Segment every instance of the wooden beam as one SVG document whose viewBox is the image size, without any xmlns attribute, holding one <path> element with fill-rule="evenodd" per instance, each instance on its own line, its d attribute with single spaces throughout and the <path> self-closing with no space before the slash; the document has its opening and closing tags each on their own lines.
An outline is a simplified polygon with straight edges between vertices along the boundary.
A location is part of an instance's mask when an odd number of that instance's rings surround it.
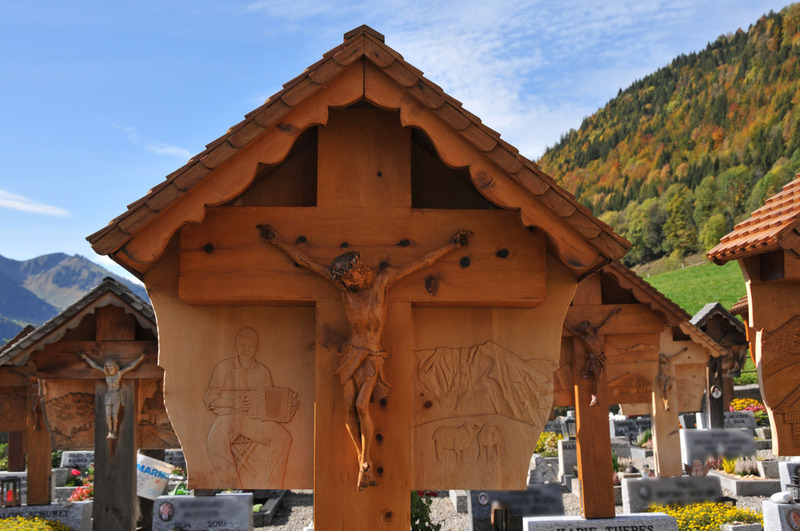
<svg viewBox="0 0 800 531">
<path fill-rule="evenodd" d="M 644 304 L 627 304 L 613 305 L 593 304 L 595 305 L 573 306 L 569 308 L 565 322 L 573 328 L 577 328 L 583 320 L 587 320 L 594 326 L 600 323 L 616 308 L 620 308 L 619 314 L 613 317 L 602 329 L 602 333 L 606 335 L 627 335 L 633 331 L 637 334 L 660 334 L 665 326 L 663 320 L 657 316 L 649 306 Z M 564 334 L 569 335 L 569 331 L 565 329 Z"/>
<path fill-rule="evenodd" d="M 615 516 L 615 507 L 612 474 L 611 444 L 608 428 L 608 400 L 605 371 L 599 377 L 597 383 L 597 406 L 590 406 L 591 392 L 588 379 L 582 378 L 581 372 L 584 365 L 584 349 L 577 339 L 573 341 L 573 373 L 577 438 L 577 452 L 578 472 L 581 483 L 581 510 L 584 518 L 611 518 Z"/>
<path fill-rule="evenodd" d="M 50 479 L 52 464 L 52 451 L 50 434 L 44 422 L 39 422 L 39 429 L 34 430 L 30 428 L 26 431 L 27 454 L 27 505 L 45 505 L 50 503 L 50 492 L 51 488 Z"/>
<path fill-rule="evenodd" d="M 391 300 L 430 305 L 507 306 L 537 306 L 545 299 L 545 242 L 543 233 L 528 231 L 520 225 L 517 213 L 507 211 L 431 210 L 400 208 L 359 208 L 317 207 L 313 208 L 237 207 L 210 210 L 205 223 L 184 228 L 181 237 L 179 291 L 182 301 L 194 304 L 253 304 L 268 301 L 297 303 L 301 301 L 340 300 L 340 293 L 325 279 L 297 266 L 279 250 L 265 243 L 260 236 L 257 224 L 270 224 L 289 242 L 302 242 L 302 250 L 320 264 L 329 264 L 333 258 L 348 250 L 358 251 L 367 264 L 379 269 L 381 263 L 401 267 L 446 244 L 459 229 L 474 231 L 467 247 L 453 252 L 430 267 L 408 276 L 393 286 L 389 294 Z"/>
<path fill-rule="evenodd" d="M 108 439 L 105 406 L 106 384 L 102 380 L 97 382 L 95 389 L 95 492 L 92 510 L 93 528 L 124 531 L 131 531 L 135 530 L 137 497 L 136 490 L 136 432 L 137 426 L 134 399 L 136 392 L 136 381 L 122 380 L 124 400 L 120 413 L 118 439 Z"/>
<path fill-rule="evenodd" d="M 321 531 L 346 529 L 352 530 L 404 529 L 410 527 L 411 455 L 411 384 L 413 357 L 411 325 L 411 307 L 409 303 L 390 303 L 383 344 L 391 354 L 385 365 L 387 379 L 393 387 L 385 402 L 369 404 L 375 426 L 372 453 L 378 484 L 359 493 L 356 488 L 358 468 L 355 448 L 345 429 L 345 408 L 342 387 L 335 374 L 338 362 L 330 337 L 338 334 L 346 337 L 349 327 L 340 302 L 319 302 L 317 306 L 317 343 L 315 389 L 314 514 L 315 528 Z"/>
<path fill-rule="evenodd" d="M 25 431 L 13 431 L 8 433 L 8 453 L 7 470 L 17 472 L 25 470 L 25 451 L 24 447 L 25 441 L 24 439 Z"/>
<path fill-rule="evenodd" d="M 130 372 L 125 374 L 125 379 L 158 379 L 163 377 L 163 370 L 156 365 L 158 346 L 157 341 L 62 341 L 46 346 L 42 351 L 36 352 L 33 356 L 38 367 L 38 377 L 42 379 L 96 379 L 104 377 L 103 373 L 92 368 L 78 356 L 77 352 L 83 352 L 99 363 L 103 363 L 104 359 L 109 356 L 117 360 L 120 367 L 125 367 L 145 351 L 149 354 L 147 359 Z"/>
<path fill-rule="evenodd" d="M 656 382 L 652 396 L 652 436 L 656 475 L 660 477 L 679 476 L 683 475 L 683 468 L 680 449 L 680 441 L 679 432 L 680 428 L 678 416 L 678 387 L 676 383 L 670 386 L 665 395 L 662 387 Z M 669 406 L 667 411 L 664 398 Z"/>
<path fill-rule="evenodd" d="M 96 321 L 96 337 L 98 341 L 134 341 L 136 332 L 136 322 L 135 318 L 132 314 L 126 313 L 124 308 L 110 304 L 109 305 L 97 308 L 95 311 Z"/>
</svg>

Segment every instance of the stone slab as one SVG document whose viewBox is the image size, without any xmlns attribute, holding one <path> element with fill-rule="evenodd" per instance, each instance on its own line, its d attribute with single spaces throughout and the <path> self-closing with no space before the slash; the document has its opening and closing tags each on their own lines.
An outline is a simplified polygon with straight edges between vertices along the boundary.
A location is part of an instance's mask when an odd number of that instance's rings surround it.
<svg viewBox="0 0 800 531">
<path fill-rule="evenodd" d="M 61 459 L 61 467 L 68 468 L 75 468 L 81 471 L 85 471 L 90 464 L 94 463 L 94 451 L 63 451 Z"/>
<path fill-rule="evenodd" d="M 726 411 L 724 414 L 724 429 L 733 429 L 740 428 L 749 430 L 755 435 L 756 426 L 756 421 L 752 411 Z"/>
<path fill-rule="evenodd" d="M 560 485 L 556 484 L 539 484 L 529 486 L 526 490 L 510 491 L 470 491 L 470 514 L 473 531 L 491 531 L 491 507 L 494 502 L 504 503 L 509 509 L 512 530 L 522 529 L 522 519 L 527 516 L 564 515 L 563 497 Z"/>
<path fill-rule="evenodd" d="M 622 437 L 627 438 L 631 433 L 638 434 L 639 432 L 639 427 L 635 420 L 631 419 L 619 420 L 613 419 L 609 419 L 609 429 L 611 437 Z"/>
<path fill-rule="evenodd" d="M 663 504 L 686 505 L 697 502 L 716 501 L 722 497 L 722 489 L 719 477 L 712 476 L 698 477 L 683 476 L 675 477 L 627 479 L 622 479 L 622 500 L 623 512 L 627 514 L 646 511 L 649 506 L 655 504 Z"/>
<path fill-rule="evenodd" d="M 791 476 L 800 475 L 800 462 L 792 461 L 779 461 L 778 466 L 779 476 L 781 487 L 779 490 L 788 491 L 790 490 L 789 486 L 791 482 L 790 480 Z"/>
<path fill-rule="evenodd" d="M 744 456 L 752 456 L 756 454 L 755 438 L 747 429 L 697 429 L 695 430 L 679 430 L 682 459 L 684 464 L 690 464 L 696 460 L 703 462 L 709 457 L 721 457 L 732 458 Z"/>
<path fill-rule="evenodd" d="M 558 474 L 559 478 L 563 478 L 564 475 L 573 475 L 573 470 L 577 465 L 577 444 L 575 439 L 563 439 L 558 441 L 559 462 L 558 469 Z"/>
<path fill-rule="evenodd" d="M 663 513 L 642 513 L 638 514 L 620 515 L 614 518 L 604 519 L 585 519 L 573 516 L 553 517 L 527 517 L 523 519 L 523 531 L 630 531 L 637 529 L 644 531 L 677 531 L 678 527 L 675 519 Z"/>
<path fill-rule="evenodd" d="M 681 428 L 686 429 L 696 429 L 697 425 L 697 422 L 695 414 L 679 414 L 679 421 Z"/>
<path fill-rule="evenodd" d="M 771 427 L 757 427 L 755 431 L 756 435 L 759 439 L 768 440 L 772 440 L 772 436 Z"/>
<path fill-rule="evenodd" d="M 52 501 L 56 502 L 67 501 L 72 494 L 78 487 L 76 486 L 62 486 L 53 488 L 52 497 Z"/>
<path fill-rule="evenodd" d="M 256 527 L 261 527 L 270 526 L 276 514 L 281 507 L 287 492 L 287 490 L 281 489 L 274 489 L 269 495 L 259 511 L 254 513 L 253 520 L 253 525 Z"/>
<path fill-rule="evenodd" d="M 779 479 L 779 461 L 775 460 L 763 460 L 761 461 L 757 461 L 757 465 L 760 476 L 764 478 L 773 479 Z"/>
<path fill-rule="evenodd" d="M 76 531 L 92 531 L 92 501 L 85 501 L 81 502 L 76 502 L 67 507 L 54 503 L 47 505 L 42 505 L 30 506 L 24 505 L 16 507 L 4 507 L 0 508 L 0 519 L 17 516 L 28 517 L 37 517 L 48 520 L 58 521 Z"/>
<path fill-rule="evenodd" d="M 732 477 L 714 470 L 710 470 L 709 476 L 719 477 L 722 487 L 730 491 L 736 496 L 755 496 L 768 497 L 781 490 L 779 479 L 762 479 L 758 478 L 748 479 Z"/>
<path fill-rule="evenodd" d="M 765 499 L 762 503 L 762 509 L 764 521 L 764 529 L 771 531 L 800 531 L 800 505 L 796 504 L 777 504 Z"/>
<path fill-rule="evenodd" d="M 564 435 L 566 434 L 566 428 L 564 424 L 561 420 L 556 419 L 554 420 L 547 421 L 542 431 L 545 432 L 550 432 L 559 434 Z"/>
<path fill-rule="evenodd" d="M 211 529 L 225 531 L 251 531 L 253 527 L 253 498 L 252 493 L 236 493 L 211 496 L 159 496 L 153 503 L 153 531 L 171 531 L 176 528 L 186 531 L 205 531 Z"/>
<path fill-rule="evenodd" d="M 469 510 L 469 491 L 465 490 L 449 490 L 449 497 L 454 506 L 455 509 L 458 514 L 468 514 Z"/>
<path fill-rule="evenodd" d="M 186 463 L 184 455 L 182 449 L 166 449 L 165 454 L 164 461 L 174 466 L 182 468 L 185 472 L 186 468 Z"/>
</svg>

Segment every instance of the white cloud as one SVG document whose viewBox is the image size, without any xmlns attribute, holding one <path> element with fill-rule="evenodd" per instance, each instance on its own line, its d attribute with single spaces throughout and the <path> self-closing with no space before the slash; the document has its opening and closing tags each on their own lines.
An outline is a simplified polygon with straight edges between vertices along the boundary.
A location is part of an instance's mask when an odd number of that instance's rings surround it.
<svg viewBox="0 0 800 531">
<path fill-rule="evenodd" d="M 146 150 L 154 154 L 171 156 L 185 161 L 192 157 L 192 153 L 183 147 L 175 146 L 156 141 L 150 138 L 140 136 L 135 128 L 117 124 L 113 124 L 113 128 L 118 130 L 124 133 L 132 144 L 141 146 Z"/>
<path fill-rule="evenodd" d="M 61 208 L 37 202 L 29 198 L 0 189 L 0 208 L 6 208 L 36 214 L 61 217 L 67 217 L 71 215 L 70 212 Z"/>
</svg>

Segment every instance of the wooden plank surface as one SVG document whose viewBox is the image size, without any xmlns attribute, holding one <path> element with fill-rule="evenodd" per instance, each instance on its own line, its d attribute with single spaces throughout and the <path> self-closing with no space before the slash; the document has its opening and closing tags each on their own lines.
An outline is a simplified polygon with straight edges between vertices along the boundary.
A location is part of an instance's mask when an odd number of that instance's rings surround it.
<svg viewBox="0 0 800 531">
<path fill-rule="evenodd" d="M 212 209 L 204 223 L 184 228 L 181 234 L 180 270 L 180 296 L 183 301 L 194 304 L 250 304 L 266 301 L 291 301 L 340 300 L 339 292 L 326 280 L 294 264 L 285 254 L 261 240 L 257 224 L 271 224 L 287 242 L 301 241 L 300 249 L 320 264 L 329 264 L 333 258 L 346 251 L 360 251 L 363 261 L 377 269 L 381 263 L 401 267 L 448 243 L 459 229 L 475 232 L 468 246 L 450 253 L 435 264 L 400 281 L 389 291 L 391 300 L 433 305 L 536 306 L 545 298 L 545 243 L 543 234 L 529 231 L 520 226 L 518 213 L 506 211 L 422 210 L 378 208 L 240 208 Z"/>
<path fill-rule="evenodd" d="M 45 505 L 50 503 L 50 479 L 52 464 L 52 450 L 50 436 L 47 429 L 43 427 L 37 430 L 28 429 L 26 433 L 27 473 L 27 505 Z"/>
<path fill-rule="evenodd" d="M 577 436 L 577 458 L 579 478 L 583 487 L 581 491 L 581 513 L 584 518 L 612 518 L 615 514 L 615 509 L 612 473 L 611 445 L 608 429 L 608 397 L 605 372 L 600 375 L 597 384 L 597 406 L 590 406 L 591 394 L 589 379 L 582 378 L 581 373 L 584 363 L 584 346 L 576 339 L 574 344 L 573 371 Z"/>
<path fill-rule="evenodd" d="M 96 332 L 96 337 L 98 341 L 134 341 L 136 338 L 136 321 L 134 315 L 127 313 L 124 308 L 110 304 L 105 306 L 97 308 L 95 312 Z"/>
<path fill-rule="evenodd" d="M 571 306 L 567 314 L 566 323 L 576 329 L 582 321 L 587 320 L 594 326 L 600 325 L 613 309 L 619 308 L 620 312 L 609 321 L 602 329 L 601 333 L 607 335 L 626 335 L 632 332 L 638 334 L 660 334 L 664 328 L 664 323 L 648 305 L 642 304 L 595 304 L 591 305 Z M 570 335 L 569 331 L 565 328 L 564 335 Z"/>
<path fill-rule="evenodd" d="M 401 127 L 399 113 L 366 108 L 362 109 L 330 110 L 328 123 L 319 132 L 317 204 L 321 206 L 360 207 L 411 207 L 411 129 Z"/>
<path fill-rule="evenodd" d="M 105 402 L 106 385 L 104 381 L 98 381 L 95 388 L 95 443 L 94 447 L 95 471 L 95 492 L 92 508 L 93 528 L 124 531 L 133 531 L 136 526 L 136 506 L 137 502 L 136 487 L 136 415 L 134 398 L 136 393 L 136 382 L 123 380 L 122 385 L 124 399 L 120 413 L 118 435 L 116 439 L 107 439 L 108 430 L 106 425 Z"/>
<path fill-rule="evenodd" d="M 107 356 L 115 359 L 120 367 L 124 368 L 134 361 L 145 351 L 149 353 L 148 357 L 133 370 L 125 374 L 125 379 L 145 379 L 162 378 L 163 370 L 156 365 L 158 348 L 158 343 L 154 341 L 61 341 L 47 346 L 33 355 L 38 369 L 37 374 L 40 379 L 95 379 L 104 377 L 102 372 L 92 368 L 77 355 L 82 351 L 101 365 Z"/>
<path fill-rule="evenodd" d="M 321 302 L 317 304 L 316 409 L 314 468 L 314 500 L 315 528 L 321 531 L 347 529 L 359 530 L 404 529 L 410 526 L 411 456 L 410 419 L 412 361 L 410 303 L 390 303 L 383 343 L 390 354 L 385 366 L 386 376 L 392 388 L 386 402 L 369 404 L 375 428 L 371 451 L 379 484 L 360 492 L 356 489 L 358 470 L 356 450 L 345 429 L 345 406 L 341 384 L 335 374 L 338 365 L 337 344 L 349 335 L 349 327 L 340 302 Z"/>
</svg>

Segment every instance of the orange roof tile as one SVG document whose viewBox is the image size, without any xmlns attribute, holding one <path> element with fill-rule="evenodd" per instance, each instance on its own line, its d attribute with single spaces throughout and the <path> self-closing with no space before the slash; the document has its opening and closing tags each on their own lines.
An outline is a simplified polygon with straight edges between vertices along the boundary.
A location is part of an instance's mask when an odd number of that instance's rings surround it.
<svg viewBox="0 0 800 531">
<path fill-rule="evenodd" d="M 147 195 L 129 206 L 128 210 L 110 222 L 108 226 L 87 237 L 96 253 L 106 255 L 116 253 L 141 229 L 236 154 L 245 146 L 268 128 L 281 126 L 281 119 L 356 61 L 362 59 L 369 61 L 402 86 L 413 99 L 431 111 L 461 135 L 465 140 L 489 158 L 515 182 L 539 198 L 546 207 L 579 233 L 607 259 L 620 259 L 630 246 L 629 242 L 615 233 L 611 227 L 596 218 L 568 192 L 560 187 L 532 161 L 520 155 L 518 151 L 500 138 L 499 134 L 483 124 L 479 118 L 465 110 L 460 102 L 446 94 L 439 86 L 423 77 L 423 73 L 405 61 L 400 54 L 385 45 L 383 35 L 364 25 L 345 34 L 343 43 L 322 55 L 322 59 L 309 67 L 300 75 L 287 83 L 261 106 L 246 115 L 244 120 L 230 128 L 224 135 L 207 145 L 205 150 L 191 158 L 185 165 L 166 177 L 166 181 L 152 188 Z"/>
<path fill-rule="evenodd" d="M 800 217 L 800 174 L 796 179 L 785 185 L 781 191 L 766 200 L 764 205 L 752 213 L 750 218 L 736 225 L 730 233 L 721 238 L 720 243 L 705 255 L 719 265 L 729 261 L 782 248 L 781 240 L 794 230 Z"/>
</svg>

